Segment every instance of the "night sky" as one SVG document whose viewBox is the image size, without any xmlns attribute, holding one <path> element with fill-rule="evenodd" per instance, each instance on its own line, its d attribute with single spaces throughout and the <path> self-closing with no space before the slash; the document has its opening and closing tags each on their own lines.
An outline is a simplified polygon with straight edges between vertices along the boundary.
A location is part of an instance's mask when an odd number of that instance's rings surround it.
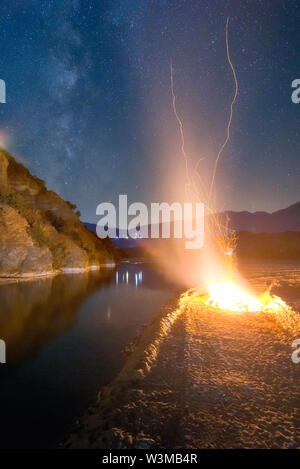
<svg viewBox="0 0 300 469">
<path fill-rule="evenodd" d="M 130 201 L 172 201 L 177 194 L 166 192 L 168 174 L 179 173 L 183 167 L 178 129 L 171 107 L 169 66 L 172 58 L 178 110 L 184 122 L 189 157 L 193 162 L 202 157 L 202 177 L 207 178 L 219 147 L 224 140 L 230 102 L 234 91 L 232 74 L 226 59 L 225 40 L 225 19 L 230 16 L 229 35 L 231 57 L 239 80 L 239 92 L 233 118 L 231 139 L 223 155 L 217 175 L 220 209 L 277 210 L 300 200 L 300 153 L 299 148 L 300 106 L 291 102 L 291 82 L 300 76 L 300 2 L 279 0 L 262 1 L 166 0 L 1 0 L 0 31 L 1 46 L 0 63 L 0 78 L 5 80 L 7 88 L 7 104 L 0 104 L 0 141 L 11 153 L 64 198 L 77 204 L 84 221 L 95 221 L 97 203 L 116 200 L 118 194 L 127 193 Z"/>
</svg>

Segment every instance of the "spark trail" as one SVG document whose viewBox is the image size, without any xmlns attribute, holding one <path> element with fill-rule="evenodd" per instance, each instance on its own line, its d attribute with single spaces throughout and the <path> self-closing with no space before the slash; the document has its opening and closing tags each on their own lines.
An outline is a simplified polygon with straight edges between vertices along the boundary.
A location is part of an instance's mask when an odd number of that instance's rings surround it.
<svg viewBox="0 0 300 469">
<path fill-rule="evenodd" d="M 218 164 L 223 151 L 227 144 L 230 138 L 230 131 L 233 113 L 233 107 L 237 97 L 238 91 L 238 82 L 236 73 L 230 57 L 228 34 L 229 16 L 226 23 L 226 50 L 228 62 L 232 71 L 234 79 L 235 85 L 235 92 L 230 107 L 230 114 L 227 126 L 226 138 L 219 150 L 218 154 L 215 161 L 209 194 L 209 200 L 211 197 L 212 193 L 216 175 Z"/>
<path fill-rule="evenodd" d="M 183 122 L 177 111 L 176 98 L 174 88 L 173 70 L 172 61 L 170 63 L 170 77 L 171 85 L 172 105 L 173 111 L 179 127 L 181 143 L 181 152 L 184 158 L 186 174 L 185 177 L 185 193 L 189 200 L 193 201 L 202 200 L 205 204 L 206 212 L 210 215 L 206 223 L 206 229 L 210 237 L 216 239 L 221 253 L 232 252 L 235 250 L 236 242 L 236 236 L 229 228 L 229 219 L 226 219 L 224 223 L 220 220 L 216 213 L 215 201 L 212 200 L 212 195 L 215 183 L 216 174 L 220 158 L 230 138 L 230 132 L 233 114 L 233 109 L 238 93 L 238 82 L 236 73 L 230 57 L 228 28 L 229 26 L 229 16 L 226 22 L 225 34 L 226 40 L 226 49 L 227 59 L 233 74 L 235 86 L 235 90 L 233 98 L 230 105 L 230 112 L 226 130 L 226 138 L 221 146 L 214 163 L 211 182 L 207 184 L 203 181 L 198 171 L 199 162 L 206 158 L 200 158 L 197 163 L 191 171 L 187 153 L 185 149 L 185 142 Z"/>
<path fill-rule="evenodd" d="M 187 154 L 185 150 L 185 142 L 183 124 L 181 119 L 178 114 L 176 104 L 176 98 L 174 90 L 173 69 L 172 62 L 171 60 L 170 65 L 170 75 L 171 85 L 172 105 L 174 114 L 178 123 L 180 133 L 181 143 L 181 149 L 185 162 L 185 171 L 186 175 L 185 190 L 187 197 L 189 196 L 190 185 L 189 167 Z"/>
</svg>

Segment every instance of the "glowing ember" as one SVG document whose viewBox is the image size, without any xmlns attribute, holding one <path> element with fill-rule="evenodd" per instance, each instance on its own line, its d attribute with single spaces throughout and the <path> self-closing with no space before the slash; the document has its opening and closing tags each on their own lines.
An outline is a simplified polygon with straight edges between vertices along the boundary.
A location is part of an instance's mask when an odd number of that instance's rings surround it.
<svg viewBox="0 0 300 469">
<path fill-rule="evenodd" d="M 216 308 L 233 311 L 249 311 L 253 312 L 262 311 L 277 311 L 283 308 L 287 308 L 287 306 L 283 300 L 276 296 L 265 293 L 257 298 L 244 291 L 244 290 L 237 286 L 232 282 L 228 281 L 223 283 L 210 285 L 209 290 L 209 297 L 203 298 L 203 301 L 207 304 Z"/>
</svg>

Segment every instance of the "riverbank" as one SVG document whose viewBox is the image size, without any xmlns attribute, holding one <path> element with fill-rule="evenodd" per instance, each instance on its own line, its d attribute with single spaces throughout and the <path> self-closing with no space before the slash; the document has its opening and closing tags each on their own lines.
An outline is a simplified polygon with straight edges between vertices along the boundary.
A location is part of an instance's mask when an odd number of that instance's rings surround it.
<svg viewBox="0 0 300 469">
<path fill-rule="evenodd" d="M 127 348 L 129 355 L 122 370 L 113 382 L 101 390 L 97 401 L 76 424 L 70 436 L 63 446 L 67 448 L 268 448 L 300 448 L 299 429 L 299 399 L 298 386 L 300 367 L 291 361 L 291 342 L 300 335 L 300 315 L 289 310 L 278 314 L 256 313 L 231 314 L 192 302 L 195 291 L 190 291 L 165 307 L 158 318 L 144 330 L 134 343 Z"/>
<path fill-rule="evenodd" d="M 67 268 L 59 270 L 42 272 L 38 273 L 29 273 L 21 275 L 9 276 L 0 276 L 0 284 L 6 284 L 11 283 L 28 281 L 37 280 L 45 278 L 52 277 L 59 275 L 78 274 L 88 273 L 94 271 L 98 271 L 102 269 L 112 269 L 116 267 L 116 263 L 106 263 L 108 264 L 90 265 L 92 266 L 73 268 Z"/>
</svg>

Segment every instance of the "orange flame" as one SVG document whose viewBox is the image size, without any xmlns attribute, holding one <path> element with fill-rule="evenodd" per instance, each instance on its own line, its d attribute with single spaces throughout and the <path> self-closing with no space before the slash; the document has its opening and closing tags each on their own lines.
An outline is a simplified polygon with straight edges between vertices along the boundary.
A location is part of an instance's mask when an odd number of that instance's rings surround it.
<svg viewBox="0 0 300 469">
<path fill-rule="evenodd" d="M 285 302 L 275 295 L 271 295 L 267 292 L 258 297 L 253 296 L 249 293 L 230 281 L 229 281 L 218 284 L 211 284 L 209 287 L 209 297 L 205 299 L 205 303 L 219 309 L 232 311 L 236 312 L 243 311 L 255 312 L 262 311 L 266 312 L 271 311 L 277 311 L 283 308 L 287 308 Z"/>
</svg>

